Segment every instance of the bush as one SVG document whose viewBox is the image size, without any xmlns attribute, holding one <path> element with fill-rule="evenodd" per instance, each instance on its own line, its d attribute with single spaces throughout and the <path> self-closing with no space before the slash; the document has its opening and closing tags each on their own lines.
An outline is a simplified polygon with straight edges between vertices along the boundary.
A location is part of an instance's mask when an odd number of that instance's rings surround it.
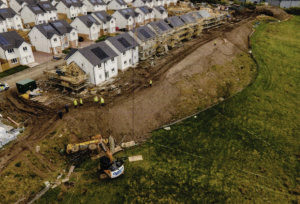
<svg viewBox="0 0 300 204">
<path fill-rule="evenodd" d="M 99 39 L 94 42 L 100 42 L 106 40 L 107 36 L 105 35 L 102 36 L 98 38 Z"/>
<path fill-rule="evenodd" d="M 21 161 L 18 162 L 14 165 L 17 167 L 21 167 L 21 163 L 22 165 Z"/>
<path fill-rule="evenodd" d="M 0 78 L 2 78 L 16 73 L 24 70 L 30 67 L 25 65 L 20 65 L 18 66 L 17 66 L 13 68 L 12 68 L 0 73 Z"/>
</svg>

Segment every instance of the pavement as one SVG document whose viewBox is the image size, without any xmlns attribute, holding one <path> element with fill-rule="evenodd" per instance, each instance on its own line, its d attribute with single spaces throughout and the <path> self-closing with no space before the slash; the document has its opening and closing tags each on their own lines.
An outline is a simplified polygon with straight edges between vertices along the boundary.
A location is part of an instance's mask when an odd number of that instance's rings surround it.
<svg viewBox="0 0 300 204">
<path fill-rule="evenodd" d="M 48 61 L 52 59 L 53 57 L 53 55 L 49 53 L 47 53 L 36 51 L 37 52 L 33 52 L 34 58 L 35 58 L 35 62 L 40 64 Z"/>
<path fill-rule="evenodd" d="M 15 87 L 17 82 L 24 79 L 28 78 L 36 80 L 37 79 L 43 75 L 43 71 L 46 70 L 50 70 L 54 68 L 55 66 L 63 64 L 64 61 L 63 58 L 59 60 L 50 60 L 40 64 L 34 67 L 30 68 L 24 70 L 0 79 L 0 82 L 4 82 L 9 84 L 11 88 Z"/>
</svg>

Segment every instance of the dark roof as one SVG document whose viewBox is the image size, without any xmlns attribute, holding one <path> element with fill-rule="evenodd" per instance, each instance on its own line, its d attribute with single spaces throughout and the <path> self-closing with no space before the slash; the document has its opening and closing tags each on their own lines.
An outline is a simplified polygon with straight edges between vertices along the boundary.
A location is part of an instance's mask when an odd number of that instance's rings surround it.
<svg viewBox="0 0 300 204">
<path fill-rule="evenodd" d="M 16 15 L 18 14 L 12 9 L 10 8 L 3 8 L 1 9 L 0 10 L 0 17 L 1 21 L 2 19 L 4 20 L 8 18 L 12 18 Z"/>
<path fill-rule="evenodd" d="M 177 16 L 171 16 L 173 17 L 166 18 L 165 21 L 173 28 L 184 26 L 186 24 Z"/>
<path fill-rule="evenodd" d="M 77 51 L 81 53 L 90 63 L 94 66 L 101 64 L 103 62 L 107 61 L 107 60 L 115 57 L 118 56 L 105 42 L 98 42 L 100 43 L 93 44 L 84 48 L 72 51 L 72 54 L 71 52 L 67 55 L 65 59 L 67 59 Z"/>
<path fill-rule="evenodd" d="M 93 12 L 94 16 L 95 19 L 99 19 L 101 22 L 106 23 L 106 22 L 111 20 L 112 19 L 112 15 L 111 17 L 106 11 L 96 11 L 98 12 Z"/>
<path fill-rule="evenodd" d="M 127 33 L 125 33 L 123 34 L 108 38 L 107 40 L 113 44 L 117 49 L 118 51 L 123 52 L 133 48 L 139 45 L 137 41 L 133 40 L 135 39 Z"/>
<path fill-rule="evenodd" d="M 19 48 L 24 41 L 25 43 L 25 40 L 15 31 L 10 31 L 8 32 L 0 33 L 0 47 L 4 50 L 6 50 L 14 48 Z"/>
<path fill-rule="evenodd" d="M 127 3 L 123 0 L 115 0 L 118 4 L 122 6 L 126 5 L 127 7 Z M 109 4 L 113 1 L 111 1 L 107 4 Z"/>
<path fill-rule="evenodd" d="M 137 15 L 141 15 L 140 14 L 134 11 L 133 8 L 125 8 L 127 9 L 122 9 L 115 11 L 118 12 L 124 17 L 124 18 L 129 19 L 130 16 L 133 17 L 133 18 L 139 16 Z"/>
<path fill-rule="evenodd" d="M 154 0 L 140 0 L 144 3 L 146 3 L 146 2 L 150 3 Z M 133 4 L 135 1 L 137 0 L 133 0 Z"/>
<path fill-rule="evenodd" d="M 194 19 L 194 17 L 187 14 L 179 16 L 181 19 L 181 21 L 182 19 L 184 23 L 187 24 L 196 23 L 197 22 L 195 17 Z"/>
<path fill-rule="evenodd" d="M 98 21 L 91 15 L 85 15 L 83 16 L 79 16 L 75 18 L 77 18 L 81 21 L 89 28 L 95 23 L 96 25 L 100 25 Z"/>
<path fill-rule="evenodd" d="M 147 14 L 152 13 L 153 9 L 152 9 L 147 6 L 141 6 L 143 7 L 138 7 L 135 9 L 139 8 L 144 14 Z"/>
<path fill-rule="evenodd" d="M 1 0 L 0 1 L 0 6 L 2 6 L 3 4 L 7 5 Z"/>
<path fill-rule="evenodd" d="M 57 9 L 49 2 L 38 2 L 37 5 L 45 11 L 45 12 L 50 11 L 56 11 Z"/>
<path fill-rule="evenodd" d="M 34 26 L 35 27 L 48 39 L 51 39 L 55 34 L 59 36 L 64 35 L 62 34 L 69 33 L 73 28 L 64 20 L 55 20 L 57 21 L 53 21 L 46 24 L 42 24 Z"/>
<path fill-rule="evenodd" d="M 37 2 L 37 0 L 16 0 L 19 5 L 22 5 L 24 2 L 28 4 L 36 4 Z"/>
<path fill-rule="evenodd" d="M 156 34 L 147 26 L 141 26 L 143 27 L 139 27 L 131 30 L 131 32 L 133 32 L 142 42 L 143 40 L 143 42 L 156 37 Z"/>
<path fill-rule="evenodd" d="M 61 0 L 62 3 L 66 5 L 66 7 L 70 8 L 71 6 L 76 7 L 82 7 L 83 5 L 83 3 L 79 0 Z"/>
<path fill-rule="evenodd" d="M 88 0 L 91 4 L 95 6 L 96 5 L 106 5 L 106 3 L 102 0 Z"/>
<path fill-rule="evenodd" d="M 77 51 L 79 50 L 75 48 L 71 48 L 71 49 L 65 58 L 66 61 L 70 56 L 71 56 Z"/>
<path fill-rule="evenodd" d="M 23 8 L 27 7 L 35 14 L 45 14 L 46 13 L 41 7 L 36 4 L 28 4 Z"/>
<path fill-rule="evenodd" d="M 157 20 L 159 21 L 154 21 L 149 23 L 149 25 L 151 25 L 154 29 L 154 30 L 160 34 L 162 34 L 171 30 L 173 29 L 163 20 Z"/>
<path fill-rule="evenodd" d="M 196 19 L 202 19 L 203 17 L 197 12 L 191 12 L 186 15 L 189 15 L 195 18 Z"/>
<path fill-rule="evenodd" d="M 156 6 L 152 8 L 157 10 L 162 14 L 165 12 L 167 12 L 167 10 L 162 6 Z"/>
</svg>

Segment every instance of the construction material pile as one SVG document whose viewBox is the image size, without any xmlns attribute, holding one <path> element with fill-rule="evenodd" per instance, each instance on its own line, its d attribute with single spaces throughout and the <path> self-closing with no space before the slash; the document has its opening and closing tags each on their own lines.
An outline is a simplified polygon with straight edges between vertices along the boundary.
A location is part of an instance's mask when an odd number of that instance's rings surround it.
<svg viewBox="0 0 300 204">
<path fill-rule="evenodd" d="M 263 14 L 274 17 L 275 18 L 284 21 L 282 20 L 287 20 L 292 17 L 290 16 L 292 15 L 287 14 L 284 10 L 273 6 L 257 6 L 255 12 L 258 14 Z"/>
</svg>

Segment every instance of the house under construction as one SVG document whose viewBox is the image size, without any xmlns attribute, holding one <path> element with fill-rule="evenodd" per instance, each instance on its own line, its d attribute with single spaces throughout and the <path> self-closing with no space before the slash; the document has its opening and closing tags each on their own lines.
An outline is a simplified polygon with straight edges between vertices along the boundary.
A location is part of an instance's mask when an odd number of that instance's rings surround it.
<svg viewBox="0 0 300 204">
<path fill-rule="evenodd" d="M 88 85 L 88 75 L 74 62 L 73 62 L 68 65 L 66 65 L 58 66 L 57 69 L 48 71 L 44 71 L 44 75 L 46 76 L 51 84 L 55 85 L 64 86 L 62 87 L 68 88 L 74 91 L 78 91 L 84 88 Z"/>
</svg>

